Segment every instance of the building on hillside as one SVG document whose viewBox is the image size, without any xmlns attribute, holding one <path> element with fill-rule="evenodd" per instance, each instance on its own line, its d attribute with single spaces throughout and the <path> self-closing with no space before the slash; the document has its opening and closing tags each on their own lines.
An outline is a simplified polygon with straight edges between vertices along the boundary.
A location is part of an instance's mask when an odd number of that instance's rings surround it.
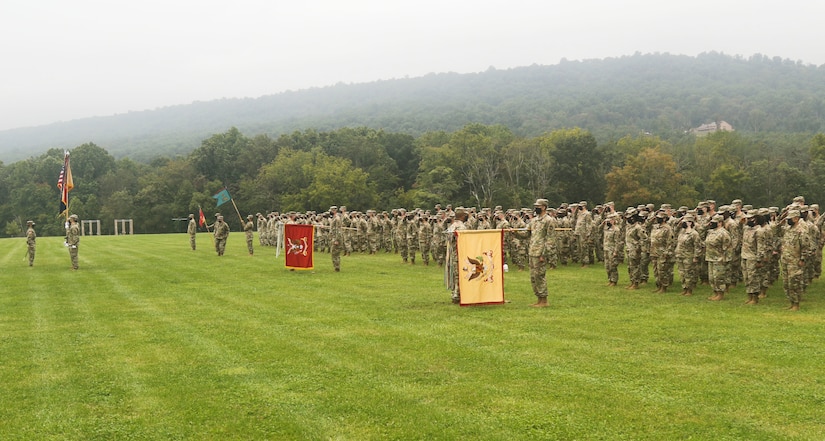
<svg viewBox="0 0 825 441">
<path fill-rule="evenodd" d="M 718 123 L 714 122 L 703 124 L 696 128 L 692 128 L 689 132 L 698 136 L 703 136 L 720 131 L 732 132 L 734 129 L 731 124 L 730 124 L 725 121 L 719 121 Z"/>
</svg>

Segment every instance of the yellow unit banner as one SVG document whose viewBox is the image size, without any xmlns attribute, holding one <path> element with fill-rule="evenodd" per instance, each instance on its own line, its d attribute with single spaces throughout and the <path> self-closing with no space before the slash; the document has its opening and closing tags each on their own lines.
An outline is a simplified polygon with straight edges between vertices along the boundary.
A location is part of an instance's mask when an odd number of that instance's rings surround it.
<svg viewBox="0 0 825 441">
<path fill-rule="evenodd" d="M 460 305 L 495 304 L 504 304 L 503 265 L 503 232 L 499 230 L 462 230 L 457 232 L 457 247 L 458 257 L 457 268 L 459 275 Z"/>
</svg>

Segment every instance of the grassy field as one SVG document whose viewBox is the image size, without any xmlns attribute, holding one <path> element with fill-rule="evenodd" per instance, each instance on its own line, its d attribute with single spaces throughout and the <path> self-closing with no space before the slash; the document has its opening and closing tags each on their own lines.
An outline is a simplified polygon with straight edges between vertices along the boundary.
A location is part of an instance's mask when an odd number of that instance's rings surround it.
<svg viewBox="0 0 825 441">
<path fill-rule="evenodd" d="M 271 248 L 258 248 L 255 257 L 248 257 L 240 233 L 230 235 L 226 256 L 217 258 L 205 233 L 199 237 L 200 249 L 191 252 L 186 234 L 82 238 L 79 271 L 73 273 L 61 238 L 39 238 L 35 267 L 25 265 L 25 239 L 0 239 L 0 440 L 192 439 L 197 440 L 261 439 L 360 440 L 382 439 L 463 440 L 603 439 L 608 440 L 812 440 L 825 438 L 825 309 L 823 281 L 815 281 L 799 313 L 789 312 L 779 284 L 759 306 L 746 306 L 741 286 L 721 303 L 708 302 L 706 285 L 692 297 L 606 287 L 604 269 L 565 267 L 549 272 L 550 308 L 534 309 L 528 273 L 512 271 L 506 275 L 506 305 L 462 308 L 451 304 L 438 266 L 404 266 L 396 255 L 342 257 L 342 273 L 333 273 L 329 254 L 316 254 L 316 270 L 288 272 Z"/>
</svg>

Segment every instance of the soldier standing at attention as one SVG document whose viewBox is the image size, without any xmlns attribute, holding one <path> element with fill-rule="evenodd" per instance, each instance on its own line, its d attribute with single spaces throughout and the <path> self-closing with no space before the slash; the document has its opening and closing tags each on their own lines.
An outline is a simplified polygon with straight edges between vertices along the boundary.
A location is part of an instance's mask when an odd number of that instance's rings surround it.
<svg viewBox="0 0 825 441">
<path fill-rule="evenodd" d="M 245 225 L 244 224 L 244 229 L 245 237 L 249 254 L 251 257 L 253 254 L 253 235 L 255 226 L 253 222 L 254 217 L 251 214 L 247 216 L 247 221 Z"/>
<path fill-rule="evenodd" d="M 72 270 L 76 270 L 79 268 L 78 263 L 78 249 L 81 232 L 78 223 L 78 217 L 76 214 L 72 214 L 67 222 L 66 235 L 66 244 L 68 248 L 72 265 Z"/>
<path fill-rule="evenodd" d="M 630 282 L 626 289 L 635 290 L 643 280 L 642 275 L 642 260 L 644 252 L 644 244 L 648 242 L 647 232 L 644 225 L 644 218 L 640 216 L 637 209 L 630 207 L 625 214 L 627 225 L 625 232 L 625 248 L 627 256 L 627 260 L 628 274 Z"/>
<path fill-rule="evenodd" d="M 621 260 L 621 245 L 624 241 L 624 237 L 619 222 L 620 216 L 616 213 L 609 213 L 605 219 L 603 229 L 603 239 L 601 242 L 603 247 L 603 251 L 602 255 L 608 279 L 608 286 L 614 287 L 617 286 L 619 277 L 618 270 L 618 265 Z"/>
<path fill-rule="evenodd" d="M 460 296 L 459 275 L 458 266 L 459 268 L 456 232 L 468 229 L 464 223 L 468 218 L 468 213 L 464 208 L 458 207 L 455 211 L 455 220 L 447 227 L 447 245 L 449 256 L 449 262 L 447 270 L 449 271 L 448 279 L 451 290 L 451 295 L 452 303 L 456 304 L 460 304 Z"/>
<path fill-rule="evenodd" d="M 27 228 L 26 237 L 28 257 L 29 266 L 33 266 L 35 256 L 36 242 L 36 234 L 34 229 L 35 223 L 30 220 L 27 223 Z"/>
<path fill-rule="evenodd" d="M 225 251 L 226 242 L 230 231 L 228 224 L 224 222 L 224 217 L 218 213 L 216 222 L 213 224 L 214 230 L 215 245 L 218 256 L 223 256 Z"/>
<path fill-rule="evenodd" d="M 526 239 L 529 235 L 529 246 L 528 250 L 531 284 L 538 301 L 531 307 L 547 307 L 547 293 L 546 271 L 548 260 L 548 252 L 554 246 L 555 236 L 554 223 L 547 213 L 548 203 L 547 199 L 537 199 L 534 204 L 535 217 L 531 220 L 526 231 L 519 231 L 519 236 Z"/>
<path fill-rule="evenodd" d="M 594 262 L 592 252 L 593 247 L 592 234 L 592 215 L 587 209 L 587 205 L 586 201 L 581 201 L 578 206 L 578 211 L 575 223 L 574 231 L 577 239 L 579 260 L 581 267 L 585 267 L 589 264 Z"/>
<path fill-rule="evenodd" d="M 338 206 L 331 206 L 329 210 L 331 217 L 329 225 L 329 235 L 330 249 L 334 271 L 336 272 L 340 272 L 340 258 L 341 254 L 345 249 L 343 229 L 344 228 L 343 219 L 340 213 L 338 213 Z"/>
<path fill-rule="evenodd" d="M 705 241 L 705 259 L 708 264 L 708 269 L 709 283 L 714 293 L 708 300 L 717 301 L 723 300 L 728 281 L 727 260 L 729 254 L 729 250 L 733 244 L 729 233 L 722 224 L 724 220 L 723 216 L 716 214 L 711 219 L 708 225 L 708 232 Z"/>
<path fill-rule="evenodd" d="M 784 233 L 782 239 L 780 265 L 783 276 L 783 288 L 790 303 L 789 310 L 798 311 L 802 295 L 805 288 L 804 282 L 805 261 L 813 255 L 813 248 L 809 239 L 807 227 L 800 219 L 800 212 L 796 209 L 790 209 L 786 217 L 786 221 L 789 227 Z"/>
<path fill-rule="evenodd" d="M 668 273 L 668 261 L 671 257 L 671 251 L 675 246 L 673 233 L 667 222 L 667 214 L 664 212 L 659 212 L 656 216 L 654 225 L 650 234 L 650 255 L 657 287 L 656 293 L 666 293 L 673 275 Z"/>
<path fill-rule="evenodd" d="M 678 270 L 682 287 L 682 296 L 691 296 L 694 289 L 698 282 L 699 274 L 700 257 L 703 252 L 701 237 L 694 227 L 694 217 L 689 214 L 682 217 L 679 226 L 679 232 L 676 241 L 675 255 L 678 265 Z"/>
<path fill-rule="evenodd" d="M 196 250 L 196 243 L 197 223 L 195 219 L 194 214 L 189 214 L 189 220 L 187 230 L 188 235 L 189 233 L 189 237 L 190 245 L 192 250 Z"/>
</svg>

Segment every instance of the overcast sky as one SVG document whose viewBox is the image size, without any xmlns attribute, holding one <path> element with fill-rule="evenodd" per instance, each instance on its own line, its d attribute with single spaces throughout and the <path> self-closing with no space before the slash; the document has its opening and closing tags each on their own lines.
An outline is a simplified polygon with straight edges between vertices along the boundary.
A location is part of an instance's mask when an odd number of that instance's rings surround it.
<svg viewBox="0 0 825 441">
<path fill-rule="evenodd" d="M 0 130 L 223 98 L 254 97 L 290 90 L 424 75 L 431 72 L 480 72 L 491 66 L 500 69 L 536 64 L 555 65 L 563 58 L 578 60 L 657 52 L 691 55 L 712 51 L 747 57 L 755 53 L 825 65 L 825 2 L 813 0 L 759 1 L 694 0 L 689 2 L 655 0 L 494 1 L 472 0 L 335 0 L 144 0 L 127 2 L 114 0 L 1 0 L 0 15 Z"/>
</svg>

